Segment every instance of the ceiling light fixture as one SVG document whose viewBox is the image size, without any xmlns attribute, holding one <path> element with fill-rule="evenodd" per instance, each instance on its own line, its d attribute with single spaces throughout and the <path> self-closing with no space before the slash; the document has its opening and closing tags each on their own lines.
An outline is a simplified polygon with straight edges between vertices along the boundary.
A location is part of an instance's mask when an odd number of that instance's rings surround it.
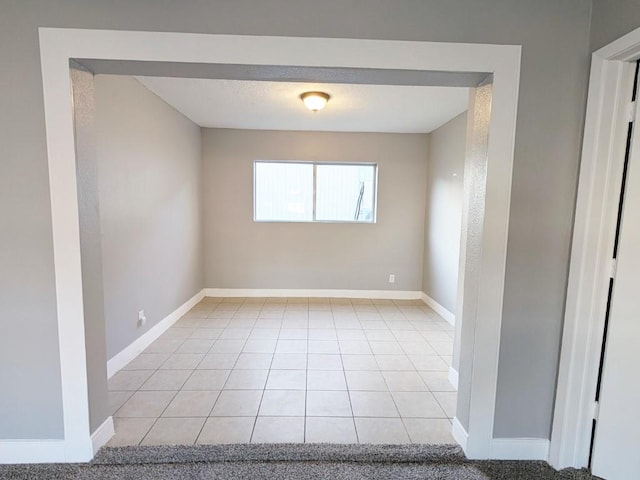
<svg viewBox="0 0 640 480">
<path fill-rule="evenodd" d="M 303 93 L 300 97 L 305 105 L 308 109 L 315 112 L 324 108 L 330 98 L 329 94 L 322 92 L 315 91 L 313 92 L 307 92 Z"/>
</svg>

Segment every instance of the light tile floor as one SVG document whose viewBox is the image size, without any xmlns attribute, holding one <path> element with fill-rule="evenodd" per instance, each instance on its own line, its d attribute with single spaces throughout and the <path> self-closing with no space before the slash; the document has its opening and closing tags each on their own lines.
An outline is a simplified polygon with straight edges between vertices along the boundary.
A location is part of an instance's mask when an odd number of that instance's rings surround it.
<svg viewBox="0 0 640 480">
<path fill-rule="evenodd" d="M 110 409 L 114 417 L 116 433 L 109 445 L 129 445 L 309 442 L 354 443 L 455 443 L 450 433 L 457 394 L 447 379 L 453 344 L 453 328 L 421 301 L 283 298 L 205 298 L 148 348 L 109 380 Z"/>
</svg>

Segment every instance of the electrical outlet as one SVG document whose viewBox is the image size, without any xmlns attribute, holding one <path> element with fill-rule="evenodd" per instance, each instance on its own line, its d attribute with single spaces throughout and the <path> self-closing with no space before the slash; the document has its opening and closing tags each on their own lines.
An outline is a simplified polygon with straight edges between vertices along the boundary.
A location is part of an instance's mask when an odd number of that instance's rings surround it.
<svg viewBox="0 0 640 480">
<path fill-rule="evenodd" d="M 140 310 L 138 313 L 138 326 L 141 327 L 145 325 L 147 319 L 146 318 L 144 310 Z"/>
<path fill-rule="evenodd" d="M 395 276 L 394 274 L 390 274 L 389 277 L 389 283 L 395 283 Z"/>
</svg>

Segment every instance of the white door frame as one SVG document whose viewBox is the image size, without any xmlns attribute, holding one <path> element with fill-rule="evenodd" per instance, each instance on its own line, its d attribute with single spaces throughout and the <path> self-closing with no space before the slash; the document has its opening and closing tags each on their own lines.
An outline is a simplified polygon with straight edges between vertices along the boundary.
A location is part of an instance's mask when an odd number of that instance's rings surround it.
<svg viewBox="0 0 640 480">
<path fill-rule="evenodd" d="M 480 278 L 483 286 L 478 296 L 475 319 L 478 333 L 472 347 L 474 352 L 471 394 L 471 415 L 465 448 L 471 458 L 490 458 L 493 430 L 507 243 L 507 238 L 520 66 L 520 46 L 344 39 L 223 35 L 45 28 L 39 29 L 50 189 L 64 422 L 64 439 L 46 459 L 61 461 L 87 461 L 93 457 L 88 410 L 86 355 L 85 347 L 76 170 L 69 60 L 74 58 L 231 64 L 321 66 L 355 68 L 401 69 L 452 72 L 487 72 L 493 74 L 493 93 L 489 132 L 486 196 L 480 265 Z"/>
<path fill-rule="evenodd" d="M 556 468 L 587 466 L 588 462 L 596 386 L 609 280 L 624 156 L 625 141 L 626 128 L 631 89 L 629 70 L 633 67 L 628 62 L 640 58 L 640 27 L 619 39 L 593 53 L 578 191 L 560 362 L 549 461 Z"/>
</svg>

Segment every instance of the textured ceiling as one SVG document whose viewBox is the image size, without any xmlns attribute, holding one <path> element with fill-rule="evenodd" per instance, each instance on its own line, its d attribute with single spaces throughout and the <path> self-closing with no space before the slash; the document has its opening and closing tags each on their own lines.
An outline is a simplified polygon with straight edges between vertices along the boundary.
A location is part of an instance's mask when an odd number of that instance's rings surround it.
<svg viewBox="0 0 640 480">
<path fill-rule="evenodd" d="M 276 130 L 418 133 L 428 133 L 467 109 L 468 89 L 463 87 L 446 87 L 350 84 L 334 83 L 330 84 L 287 82 L 155 77 L 135 77 L 144 85 L 201 127 Z M 330 94 L 331 98 L 325 109 L 316 113 L 307 111 L 299 97 L 302 92 L 319 89 Z"/>
</svg>

